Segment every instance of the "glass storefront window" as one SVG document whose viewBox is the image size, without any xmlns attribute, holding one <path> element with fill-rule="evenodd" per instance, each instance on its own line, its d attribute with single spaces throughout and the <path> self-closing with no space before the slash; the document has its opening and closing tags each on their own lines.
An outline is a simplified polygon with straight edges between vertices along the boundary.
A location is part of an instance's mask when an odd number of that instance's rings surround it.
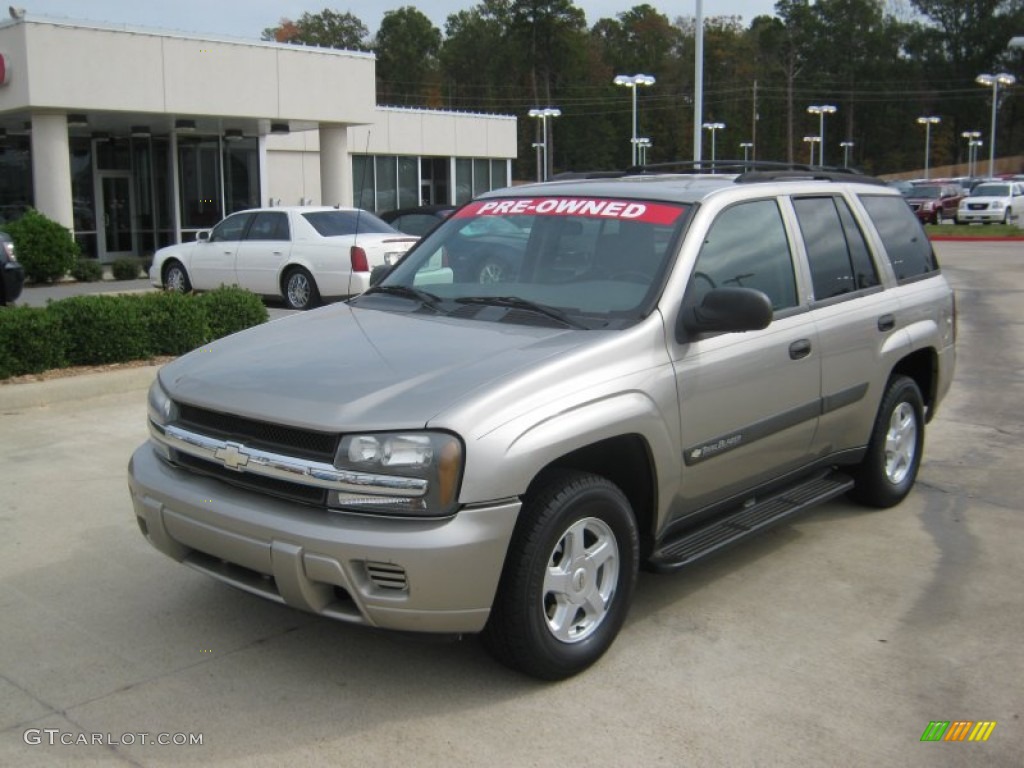
<svg viewBox="0 0 1024 768">
<path fill-rule="evenodd" d="M 474 197 L 491 189 L 490 180 L 490 162 L 486 159 L 473 159 L 473 183 L 472 188 Z"/>
<path fill-rule="evenodd" d="M 355 207 L 370 210 L 374 208 L 374 177 L 373 158 L 365 155 L 357 155 L 352 157 L 353 177 L 353 198 Z"/>
<path fill-rule="evenodd" d="M 403 156 L 398 158 L 398 201 L 397 208 L 415 207 L 421 204 L 419 182 L 419 158 L 410 156 Z"/>
<path fill-rule="evenodd" d="M 215 137 L 178 138 L 178 147 L 181 201 L 181 226 L 183 230 L 192 230 L 210 228 L 223 218 L 221 199 L 219 140 Z"/>
<path fill-rule="evenodd" d="M 397 158 L 393 156 L 379 156 L 375 158 L 377 187 L 376 192 L 376 204 L 374 210 L 379 211 L 388 211 L 397 208 Z"/>
<path fill-rule="evenodd" d="M 0 141 L 0 224 L 18 217 L 34 203 L 33 192 L 30 141 L 27 136 L 9 136 Z"/>
<path fill-rule="evenodd" d="M 96 230 L 95 199 L 92 162 L 93 156 L 91 139 L 83 137 L 71 137 L 69 141 L 73 206 L 73 223 L 76 239 L 87 234 L 94 234 Z M 88 253 L 83 246 L 83 255 L 95 256 L 95 246 Z M 79 239 L 80 245 L 86 241 Z"/>
<path fill-rule="evenodd" d="M 455 160 L 455 204 L 461 204 L 469 201 L 472 197 L 472 171 L 473 169 L 472 160 L 463 158 L 459 158 Z"/>
<path fill-rule="evenodd" d="M 260 194 L 258 140 L 253 137 L 224 143 L 225 202 L 228 213 L 260 206 Z"/>
<path fill-rule="evenodd" d="M 508 164 L 506 160 L 503 159 L 499 160 L 490 160 L 491 178 L 491 189 L 496 189 L 509 186 L 508 177 Z"/>
</svg>

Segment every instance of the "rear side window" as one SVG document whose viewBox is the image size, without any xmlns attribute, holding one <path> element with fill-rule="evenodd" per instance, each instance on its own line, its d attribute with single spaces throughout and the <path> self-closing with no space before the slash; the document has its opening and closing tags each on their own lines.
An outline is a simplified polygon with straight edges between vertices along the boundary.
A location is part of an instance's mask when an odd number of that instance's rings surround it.
<svg viewBox="0 0 1024 768">
<path fill-rule="evenodd" d="M 922 227 L 904 199 L 898 197 L 875 195 L 862 195 L 860 199 L 877 229 L 898 280 L 903 281 L 927 275 L 939 269 L 931 246 Z"/>
<path fill-rule="evenodd" d="M 810 266 L 815 299 L 820 301 L 879 285 L 879 279 L 862 234 L 851 214 L 845 200 L 830 196 L 814 198 L 798 198 L 793 200 Z"/>
<path fill-rule="evenodd" d="M 774 200 L 762 200 L 738 204 L 722 212 L 711 226 L 697 261 L 690 291 L 691 298 L 699 305 L 702 295 L 712 288 L 733 286 L 754 288 L 767 294 L 775 312 L 796 306 L 797 296 L 793 265 L 789 245 L 780 211 Z"/>
</svg>

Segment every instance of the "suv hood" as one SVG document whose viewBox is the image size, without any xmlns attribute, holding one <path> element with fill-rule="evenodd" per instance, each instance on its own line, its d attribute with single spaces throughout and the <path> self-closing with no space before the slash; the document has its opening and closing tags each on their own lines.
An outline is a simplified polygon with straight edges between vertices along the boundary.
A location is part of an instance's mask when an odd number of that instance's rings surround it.
<svg viewBox="0 0 1024 768">
<path fill-rule="evenodd" d="M 160 382 L 172 399 L 213 410 L 320 431 L 423 428 L 433 416 L 466 398 L 474 390 L 604 335 L 600 332 L 537 327 L 358 308 L 337 304 L 319 310 L 278 320 L 222 339 L 168 364 L 159 373 Z"/>
</svg>

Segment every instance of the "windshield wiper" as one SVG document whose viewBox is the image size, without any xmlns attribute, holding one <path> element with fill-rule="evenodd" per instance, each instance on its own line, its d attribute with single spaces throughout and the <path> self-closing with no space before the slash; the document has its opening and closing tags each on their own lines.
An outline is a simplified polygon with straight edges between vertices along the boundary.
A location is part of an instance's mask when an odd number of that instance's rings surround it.
<svg viewBox="0 0 1024 768">
<path fill-rule="evenodd" d="M 444 312 L 440 306 L 440 297 L 428 292 L 414 287 L 403 285 L 377 285 L 366 290 L 362 295 L 368 295 L 377 293 L 396 296 L 411 299 L 417 301 L 421 304 L 439 313 Z"/>
<path fill-rule="evenodd" d="M 514 296 L 471 296 L 457 298 L 453 301 L 462 304 L 474 304 L 503 307 L 530 311 L 548 317 L 574 329 L 589 330 L 589 327 L 574 319 L 559 309 Z"/>
</svg>

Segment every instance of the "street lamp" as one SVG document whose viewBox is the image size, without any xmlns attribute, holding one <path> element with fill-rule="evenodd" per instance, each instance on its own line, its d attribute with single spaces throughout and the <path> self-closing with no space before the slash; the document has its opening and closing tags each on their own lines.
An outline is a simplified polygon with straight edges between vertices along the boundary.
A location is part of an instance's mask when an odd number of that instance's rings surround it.
<svg viewBox="0 0 1024 768">
<path fill-rule="evenodd" d="M 824 119 L 826 114 L 833 114 L 838 110 L 835 105 L 812 105 L 807 108 L 807 112 L 813 115 L 815 114 L 819 116 L 819 128 L 818 141 L 821 142 L 821 147 L 819 161 L 819 166 L 824 166 Z"/>
<path fill-rule="evenodd" d="M 814 148 L 816 143 L 820 143 L 822 137 L 818 136 L 806 136 L 802 138 L 804 142 L 809 144 L 809 165 L 814 166 L 814 157 L 815 153 Z"/>
<path fill-rule="evenodd" d="M 725 129 L 726 125 L 721 122 L 703 122 L 703 128 L 711 132 L 711 159 L 712 173 L 715 173 L 714 162 L 715 164 L 716 150 L 716 131 Z"/>
<path fill-rule="evenodd" d="M 963 131 L 961 137 L 967 140 L 968 152 L 968 162 L 967 175 L 970 179 L 974 177 L 974 160 L 975 148 L 981 135 L 980 131 Z"/>
<path fill-rule="evenodd" d="M 924 173 L 925 180 L 929 179 L 930 140 L 930 134 L 931 126 L 941 123 L 941 118 L 937 116 L 921 116 L 917 118 L 917 123 L 925 126 L 926 130 L 926 145 L 925 150 Z"/>
<path fill-rule="evenodd" d="M 742 142 L 738 145 L 742 148 L 744 155 L 744 162 L 748 162 L 749 153 L 753 148 L 753 142 Z"/>
<path fill-rule="evenodd" d="M 638 158 L 639 164 L 643 166 L 647 164 L 647 151 L 652 145 L 651 138 L 641 137 L 636 140 L 636 144 L 638 151 Z"/>
<path fill-rule="evenodd" d="M 542 172 L 538 174 L 538 181 L 542 181 L 547 180 L 549 172 L 549 156 L 548 119 L 560 116 L 561 112 L 559 108 L 550 108 L 537 109 L 529 109 L 528 115 L 532 118 L 537 118 L 541 120 L 542 128 L 542 140 L 540 147 L 543 157 Z M 534 144 L 535 148 L 539 145 Z"/>
<path fill-rule="evenodd" d="M 648 86 L 653 85 L 656 81 L 654 76 L 643 74 L 637 74 L 632 76 L 622 75 L 618 75 L 613 79 L 614 84 L 630 88 L 632 92 L 632 123 L 631 146 L 631 165 L 637 165 L 637 89 L 639 85 Z"/>
<path fill-rule="evenodd" d="M 983 74 L 976 77 L 976 82 L 981 85 L 987 87 L 991 86 L 993 92 L 992 99 L 992 108 L 990 138 L 989 177 L 994 177 L 994 164 L 996 145 L 996 135 L 998 91 L 1000 85 L 1007 87 L 1012 86 L 1017 80 L 1012 74 L 1000 73 L 995 75 Z"/>
<path fill-rule="evenodd" d="M 840 145 L 844 152 L 844 167 L 849 169 L 849 155 L 850 151 L 855 145 L 853 141 L 841 141 Z"/>
</svg>

